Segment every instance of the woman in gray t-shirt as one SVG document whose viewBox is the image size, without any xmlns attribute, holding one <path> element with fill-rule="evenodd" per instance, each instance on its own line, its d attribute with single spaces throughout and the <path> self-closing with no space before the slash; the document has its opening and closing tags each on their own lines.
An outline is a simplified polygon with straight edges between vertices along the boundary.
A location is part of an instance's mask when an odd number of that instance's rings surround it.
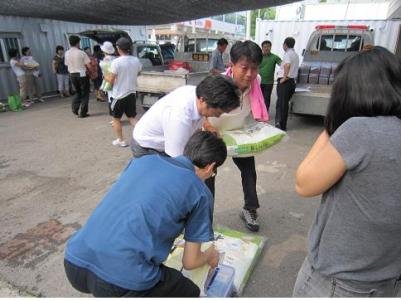
<svg viewBox="0 0 401 301">
<path fill-rule="evenodd" d="M 308 254 L 298 274 L 294 289 L 293 296 L 300 297 L 388 297 L 395 296 L 400 292 L 401 268 L 401 76 L 401 64 L 398 58 L 383 47 L 374 47 L 369 50 L 349 57 L 339 64 L 325 123 L 325 128 L 297 170 L 296 179 L 296 190 L 301 196 L 310 197 L 323 194 L 320 206 L 310 230 Z"/>
</svg>

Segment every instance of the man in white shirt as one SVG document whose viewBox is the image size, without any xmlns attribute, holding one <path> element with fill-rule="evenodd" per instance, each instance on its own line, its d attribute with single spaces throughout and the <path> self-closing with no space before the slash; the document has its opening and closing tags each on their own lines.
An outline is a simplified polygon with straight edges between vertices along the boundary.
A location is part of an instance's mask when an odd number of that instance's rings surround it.
<svg viewBox="0 0 401 301">
<path fill-rule="evenodd" d="M 140 157 L 147 154 L 160 154 L 175 157 L 183 154 L 184 147 L 191 135 L 197 130 L 201 129 L 206 116 L 207 117 L 218 117 L 224 112 L 229 112 L 239 106 L 239 98 L 240 92 L 238 88 L 230 78 L 220 75 L 209 75 L 197 86 L 184 86 L 177 89 L 162 98 L 151 107 L 142 117 L 137 123 L 133 132 L 133 139 L 131 145 L 134 157 Z"/>
<path fill-rule="evenodd" d="M 276 107 L 275 126 L 285 131 L 287 127 L 287 123 L 289 106 L 289 102 L 291 98 L 295 91 L 296 85 L 295 81 L 297 77 L 298 73 L 299 63 L 299 57 L 293 48 L 295 44 L 295 39 L 291 37 L 287 37 L 284 41 L 283 46 L 285 53 L 279 70 L 277 74 L 278 79 L 277 86 L 277 98 Z"/>
<path fill-rule="evenodd" d="M 67 67 L 70 74 L 71 80 L 75 88 L 76 92 L 76 96 L 72 102 L 72 112 L 80 118 L 85 118 L 90 116 L 88 113 L 89 91 L 89 78 L 86 73 L 86 67 L 90 65 L 90 60 L 87 54 L 83 51 L 79 49 L 80 43 L 80 38 L 74 34 L 69 37 L 69 42 L 71 47 L 65 54 L 65 64 Z"/>
<path fill-rule="evenodd" d="M 111 108 L 113 119 L 113 127 L 118 138 L 112 142 L 113 145 L 123 147 L 127 147 L 128 145 L 123 138 L 121 123 L 121 116 L 125 113 L 131 125 L 134 126 L 136 122 L 135 118 L 136 114 L 136 96 L 137 76 L 142 69 L 142 65 L 137 57 L 130 55 L 132 43 L 129 39 L 122 37 L 116 41 L 117 50 L 120 56 L 111 62 L 111 73 L 104 75 L 105 80 L 114 85 L 111 94 Z"/>
</svg>

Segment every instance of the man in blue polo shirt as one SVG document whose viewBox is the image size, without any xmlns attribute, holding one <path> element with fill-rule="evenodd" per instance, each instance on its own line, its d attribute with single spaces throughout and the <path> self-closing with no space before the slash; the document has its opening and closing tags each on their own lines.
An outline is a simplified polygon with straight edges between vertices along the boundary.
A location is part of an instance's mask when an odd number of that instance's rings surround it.
<svg viewBox="0 0 401 301">
<path fill-rule="evenodd" d="M 173 158 L 156 155 L 151 155 L 132 160 L 94 211 L 85 225 L 69 239 L 66 247 L 64 264 L 67 276 L 73 287 L 82 293 L 90 293 L 97 297 L 198 297 L 201 291 L 190 279 L 186 278 L 178 271 L 162 264 L 167 257 L 176 237 L 184 231 L 185 242 L 183 261 L 184 269 L 194 269 L 207 263 L 214 268 L 218 263 L 218 252 L 213 246 L 202 253 L 201 243 L 213 240 L 214 236 L 212 227 L 213 201 L 212 195 L 203 181 L 214 175 L 216 168 L 224 163 L 227 155 L 226 147 L 223 141 L 209 132 L 197 132 L 191 136 L 185 147 L 183 156 Z"/>
</svg>

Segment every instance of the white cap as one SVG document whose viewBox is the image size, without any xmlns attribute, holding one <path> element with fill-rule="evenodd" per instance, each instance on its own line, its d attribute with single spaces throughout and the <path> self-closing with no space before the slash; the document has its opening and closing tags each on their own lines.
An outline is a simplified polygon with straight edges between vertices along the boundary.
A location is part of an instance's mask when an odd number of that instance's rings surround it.
<svg viewBox="0 0 401 301">
<path fill-rule="evenodd" d="M 115 52 L 115 51 L 114 47 L 112 43 L 108 41 L 105 41 L 100 47 L 103 52 L 107 54 L 114 54 Z"/>
</svg>

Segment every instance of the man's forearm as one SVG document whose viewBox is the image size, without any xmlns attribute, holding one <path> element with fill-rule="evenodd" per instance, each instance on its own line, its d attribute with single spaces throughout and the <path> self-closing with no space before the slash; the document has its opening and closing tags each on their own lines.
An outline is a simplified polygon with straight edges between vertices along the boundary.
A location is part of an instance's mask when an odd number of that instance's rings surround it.
<svg viewBox="0 0 401 301">
<path fill-rule="evenodd" d="M 114 75 L 110 73 L 106 73 L 105 75 L 104 73 L 104 77 L 105 81 L 109 82 L 109 83 L 113 84 L 115 80 L 115 76 Z"/>
<path fill-rule="evenodd" d="M 289 72 L 290 68 L 290 63 L 289 65 L 288 63 L 284 65 L 284 73 L 283 77 L 287 79 L 288 77 Z"/>
</svg>

